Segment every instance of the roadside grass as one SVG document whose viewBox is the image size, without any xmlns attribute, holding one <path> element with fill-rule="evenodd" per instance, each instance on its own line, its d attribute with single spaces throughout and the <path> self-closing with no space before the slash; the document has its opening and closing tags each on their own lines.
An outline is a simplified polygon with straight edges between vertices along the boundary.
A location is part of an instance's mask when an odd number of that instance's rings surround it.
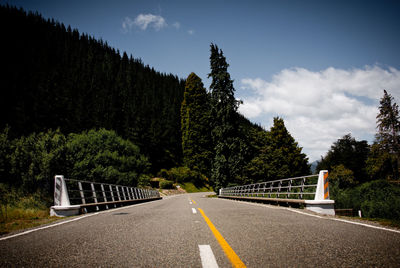
<svg viewBox="0 0 400 268">
<path fill-rule="evenodd" d="M 188 193 L 205 192 L 213 191 L 211 187 L 207 185 L 197 186 L 194 183 L 190 182 L 186 182 L 184 183 L 180 183 L 179 185 Z"/>
<path fill-rule="evenodd" d="M 34 213 L 35 216 L 29 217 L 30 212 L 26 213 L 27 214 L 23 213 L 25 215 L 21 218 L 9 218 L 6 220 L 1 219 L 0 226 L 0 235 L 8 234 L 9 233 L 15 231 L 19 231 L 17 230 L 32 228 L 41 225 L 50 223 L 55 221 L 59 219 L 60 218 L 55 217 L 51 217 L 49 216 L 47 211 L 45 212 L 41 211 L 39 212 Z M 17 213 L 21 216 L 21 211 Z M 44 214 L 48 214 L 46 216 L 42 215 Z"/>
<path fill-rule="evenodd" d="M 8 204 L 0 204 L 0 235 L 7 234 L 7 233 L 23 229 L 31 228 L 40 225 L 50 223 L 60 218 L 54 217 L 50 217 L 49 212 L 49 207 L 47 203 L 40 194 L 33 194 L 33 195 L 21 197 L 13 196 L 13 200 Z"/>
<path fill-rule="evenodd" d="M 400 228 L 400 220 L 385 219 L 377 218 L 355 218 L 360 220 L 376 222 L 382 225 L 392 227 Z"/>
</svg>

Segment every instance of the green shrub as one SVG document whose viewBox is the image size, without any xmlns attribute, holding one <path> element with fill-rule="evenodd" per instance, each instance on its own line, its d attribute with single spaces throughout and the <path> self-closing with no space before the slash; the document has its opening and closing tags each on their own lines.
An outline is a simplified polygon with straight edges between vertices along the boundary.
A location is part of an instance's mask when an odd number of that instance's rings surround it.
<svg viewBox="0 0 400 268">
<path fill-rule="evenodd" d="M 13 187 L 15 187 L 28 193 L 33 193 L 40 189 L 42 191 L 49 193 L 53 192 L 53 179 L 54 175 L 65 171 L 64 160 L 65 160 L 64 151 L 66 140 L 65 136 L 58 130 L 54 131 L 50 130 L 48 132 L 34 133 L 26 137 L 22 137 L 14 141 L 12 145 L 12 152 L 10 156 L 10 164 L 11 168 L 10 175 L 12 179 L 11 183 Z"/>
<path fill-rule="evenodd" d="M 137 186 L 139 176 L 148 172 L 150 165 L 148 159 L 139 152 L 139 148 L 131 142 L 120 137 L 113 131 L 102 129 L 98 130 L 92 130 L 78 134 L 70 134 L 66 146 L 66 161 L 68 165 L 68 170 L 66 175 L 71 178 L 82 180 L 99 181 L 109 183 L 133 186 Z"/>
<path fill-rule="evenodd" d="M 335 200 L 335 208 L 352 208 L 355 210 L 361 210 L 364 217 L 373 218 L 382 218 L 400 220 L 400 186 L 391 184 L 385 180 L 378 180 L 374 181 L 368 182 L 356 187 L 342 190 L 336 188 L 335 195 L 331 198 Z"/>
<path fill-rule="evenodd" d="M 174 188 L 174 183 L 173 181 L 165 180 L 161 180 L 160 183 L 160 188 L 163 189 L 174 189 L 175 187 Z"/>
<path fill-rule="evenodd" d="M 400 186 L 393 185 L 384 180 L 378 180 L 365 183 L 358 187 L 360 197 L 362 201 L 360 205 L 360 208 L 366 217 L 375 218 L 384 218 L 391 219 L 400 220 Z"/>
<path fill-rule="evenodd" d="M 161 169 L 157 174 L 158 177 L 165 178 L 165 179 L 169 177 L 169 171 L 165 169 Z"/>
<path fill-rule="evenodd" d="M 179 167 L 175 167 L 170 169 L 171 170 L 166 170 L 164 169 L 159 172 L 159 175 L 164 175 L 160 177 L 162 177 L 175 182 L 176 183 L 180 183 L 191 182 L 195 184 L 197 186 L 201 186 L 205 185 L 208 181 L 208 179 L 202 174 L 198 171 L 194 170 L 191 170 L 190 168 L 183 166 Z"/>
<path fill-rule="evenodd" d="M 192 182 L 188 182 L 180 184 L 183 189 L 188 193 L 204 192 L 208 192 L 213 191 L 211 187 L 207 186 L 196 187 Z"/>
<path fill-rule="evenodd" d="M 138 182 L 138 187 L 145 188 L 143 187 L 151 186 L 150 182 L 151 177 L 149 175 L 145 174 L 141 174 L 139 177 Z"/>
<path fill-rule="evenodd" d="M 10 156 L 12 151 L 11 146 L 11 142 L 9 138 L 9 129 L 7 126 L 0 135 L 0 177 L 2 182 L 4 182 L 11 183 L 10 170 L 11 169 L 10 164 Z"/>
</svg>

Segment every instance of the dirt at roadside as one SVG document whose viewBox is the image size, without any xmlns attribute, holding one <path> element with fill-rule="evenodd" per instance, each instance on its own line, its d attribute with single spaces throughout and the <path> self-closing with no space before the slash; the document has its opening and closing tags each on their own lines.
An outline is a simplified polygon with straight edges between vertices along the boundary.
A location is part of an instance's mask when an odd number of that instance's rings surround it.
<svg viewBox="0 0 400 268">
<path fill-rule="evenodd" d="M 160 192 L 160 196 L 167 196 L 181 194 L 187 193 L 185 192 L 187 191 L 181 188 L 179 188 L 177 189 L 162 189 Z"/>
</svg>

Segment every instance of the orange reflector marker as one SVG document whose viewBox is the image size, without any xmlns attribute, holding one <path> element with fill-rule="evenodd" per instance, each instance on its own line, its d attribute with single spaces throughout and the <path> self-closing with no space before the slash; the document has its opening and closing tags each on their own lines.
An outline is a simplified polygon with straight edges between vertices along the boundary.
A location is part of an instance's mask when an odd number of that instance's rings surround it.
<svg viewBox="0 0 400 268">
<path fill-rule="evenodd" d="M 326 172 L 324 175 L 324 199 L 329 199 L 329 185 L 328 174 L 330 173 Z"/>
<path fill-rule="evenodd" d="M 210 220 L 205 214 L 203 210 L 199 208 L 198 209 L 202 215 L 217 240 L 234 267 L 246 267 L 246 265 L 241 261 L 239 257 L 230 246 L 216 228 Z"/>
</svg>

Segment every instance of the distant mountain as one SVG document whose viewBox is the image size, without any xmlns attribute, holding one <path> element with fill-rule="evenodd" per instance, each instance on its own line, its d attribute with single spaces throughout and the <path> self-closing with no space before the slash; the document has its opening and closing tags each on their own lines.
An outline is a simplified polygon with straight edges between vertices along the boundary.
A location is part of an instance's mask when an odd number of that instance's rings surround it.
<svg viewBox="0 0 400 268">
<path fill-rule="evenodd" d="M 317 170 L 316 169 L 319 162 L 317 159 L 316 161 L 312 162 L 311 165 L 310 169 L 312 174 L 318 173 L 317 172 Z"/>
</svg>

